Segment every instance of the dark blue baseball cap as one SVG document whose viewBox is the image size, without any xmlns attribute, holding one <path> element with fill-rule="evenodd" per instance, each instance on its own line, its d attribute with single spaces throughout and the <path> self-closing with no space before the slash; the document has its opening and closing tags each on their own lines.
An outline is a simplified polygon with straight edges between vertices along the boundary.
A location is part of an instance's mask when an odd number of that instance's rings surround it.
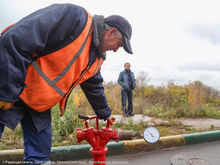
<svg viewBox="0 0 220 165">
<path fill-rule="evenodd" d="M 132 33 L 132 29 L 130 23 L 124 18 L 118 15 L 112 15 L 106 18 L 105 19 L 105 24 L 106 22 L 109 26 L 114 27 L 120 32 L 122 33 L 124 41 L 124 43 L 123 47 L 125 51 L 131 54 L 133 54 L 133 53 L 130 42 L 131 37 Z"/>
</svg>

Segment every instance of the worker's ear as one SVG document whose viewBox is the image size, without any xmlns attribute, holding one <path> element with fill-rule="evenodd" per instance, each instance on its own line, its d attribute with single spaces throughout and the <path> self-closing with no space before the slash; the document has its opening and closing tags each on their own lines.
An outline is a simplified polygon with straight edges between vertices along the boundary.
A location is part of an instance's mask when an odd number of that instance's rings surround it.
<svg viewBox="0 0 220 165">
<path fill-rule="evenodd" d="M 107 33 L 109 36 L 114 35 L 114 34 L 117 30 L 117 29 L 113 27 L 114 28 L 109 29 L 107 32 Z"/>
</svg>

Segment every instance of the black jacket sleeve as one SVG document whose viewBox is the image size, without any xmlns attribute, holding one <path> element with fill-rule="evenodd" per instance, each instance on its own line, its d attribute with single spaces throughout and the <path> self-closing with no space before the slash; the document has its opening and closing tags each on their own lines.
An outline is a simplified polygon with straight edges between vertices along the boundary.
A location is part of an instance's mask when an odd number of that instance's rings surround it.
<svg viewBox="0 0 220 165">
<path fill-rule="evenodd" d="M 104 92 L 104 88 L 102 83 L 103 81 L 103 79 L 100 72 L 100 70 L 95 76 L 91 78 L 84 82 L 80 85 L 88 100 L 99 119 L 106 119 L 110 117 L 111 115 L 111 110 L 108 106 L 107 100 Z"/>
</svg>

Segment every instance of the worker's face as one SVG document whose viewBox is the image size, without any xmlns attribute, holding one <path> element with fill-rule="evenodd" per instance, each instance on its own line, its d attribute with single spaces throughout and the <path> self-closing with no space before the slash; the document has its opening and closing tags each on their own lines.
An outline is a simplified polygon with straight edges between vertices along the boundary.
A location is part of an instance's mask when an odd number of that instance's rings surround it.
<svg viewBox="0 0 220 165">
<path fill-rule="evenodd" d="M 124 67 L 126 70 L 130 70 L 130 64 L 128 63 L 127 62 L 124 66 Z"/>
<path fill-rule="evenodd" d="M 99 50 L 101 53 L 107 51 L 111 51 L 111 50 L 115 52 L 117 52 L 118 49 L 123 46 L 123 39 L 121 38 L 116 37 L 115 34 L 117 30 L 116 28 L 111 28 L 111 29 L 103 33 L 102 39 L 100 45 Z"/>
</svg>

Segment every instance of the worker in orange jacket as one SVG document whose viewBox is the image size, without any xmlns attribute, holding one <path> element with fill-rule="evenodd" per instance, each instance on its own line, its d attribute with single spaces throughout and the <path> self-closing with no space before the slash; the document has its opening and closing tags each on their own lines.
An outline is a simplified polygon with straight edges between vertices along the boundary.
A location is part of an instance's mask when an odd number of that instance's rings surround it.
<svg viewBox="0 0 220 165">
<path fill-rule="evenodd" d="M 104 91 L 103 84 L 103 79 L 100 73 L 100 68 L 106 57 L 105 51 L 112 51 L 116 52 L 122 46 L 128 53 L 132 54 L 132 50 L 130 44 L 130 40 L 132 31 L 129 22 L 124 18 L 117 15 L 113 15 L 106 18 L 100 15 L 94 15 L 93 17 L 82 7 L 71 4 L 55 4 L 39 10 L 25 17 L 13 25 L 3 30 L 0 39 L 0 75 L 1 79 L 0 86 L 0 138 L 5 126 L 14 129 L 20 121 L 24 140 L 24 160 L 32 163 L 30 164 L 38 164 L 49 161 L 52 134 L 51 125 L 51 108 L 59 102 L 62 117 L 65 111 L 67 99 L 73 88 L 80 85 L 92 107 L 99 119 L 108 119 L 111 115 L 111 110 L 108 105 Z"/>
</svg>

